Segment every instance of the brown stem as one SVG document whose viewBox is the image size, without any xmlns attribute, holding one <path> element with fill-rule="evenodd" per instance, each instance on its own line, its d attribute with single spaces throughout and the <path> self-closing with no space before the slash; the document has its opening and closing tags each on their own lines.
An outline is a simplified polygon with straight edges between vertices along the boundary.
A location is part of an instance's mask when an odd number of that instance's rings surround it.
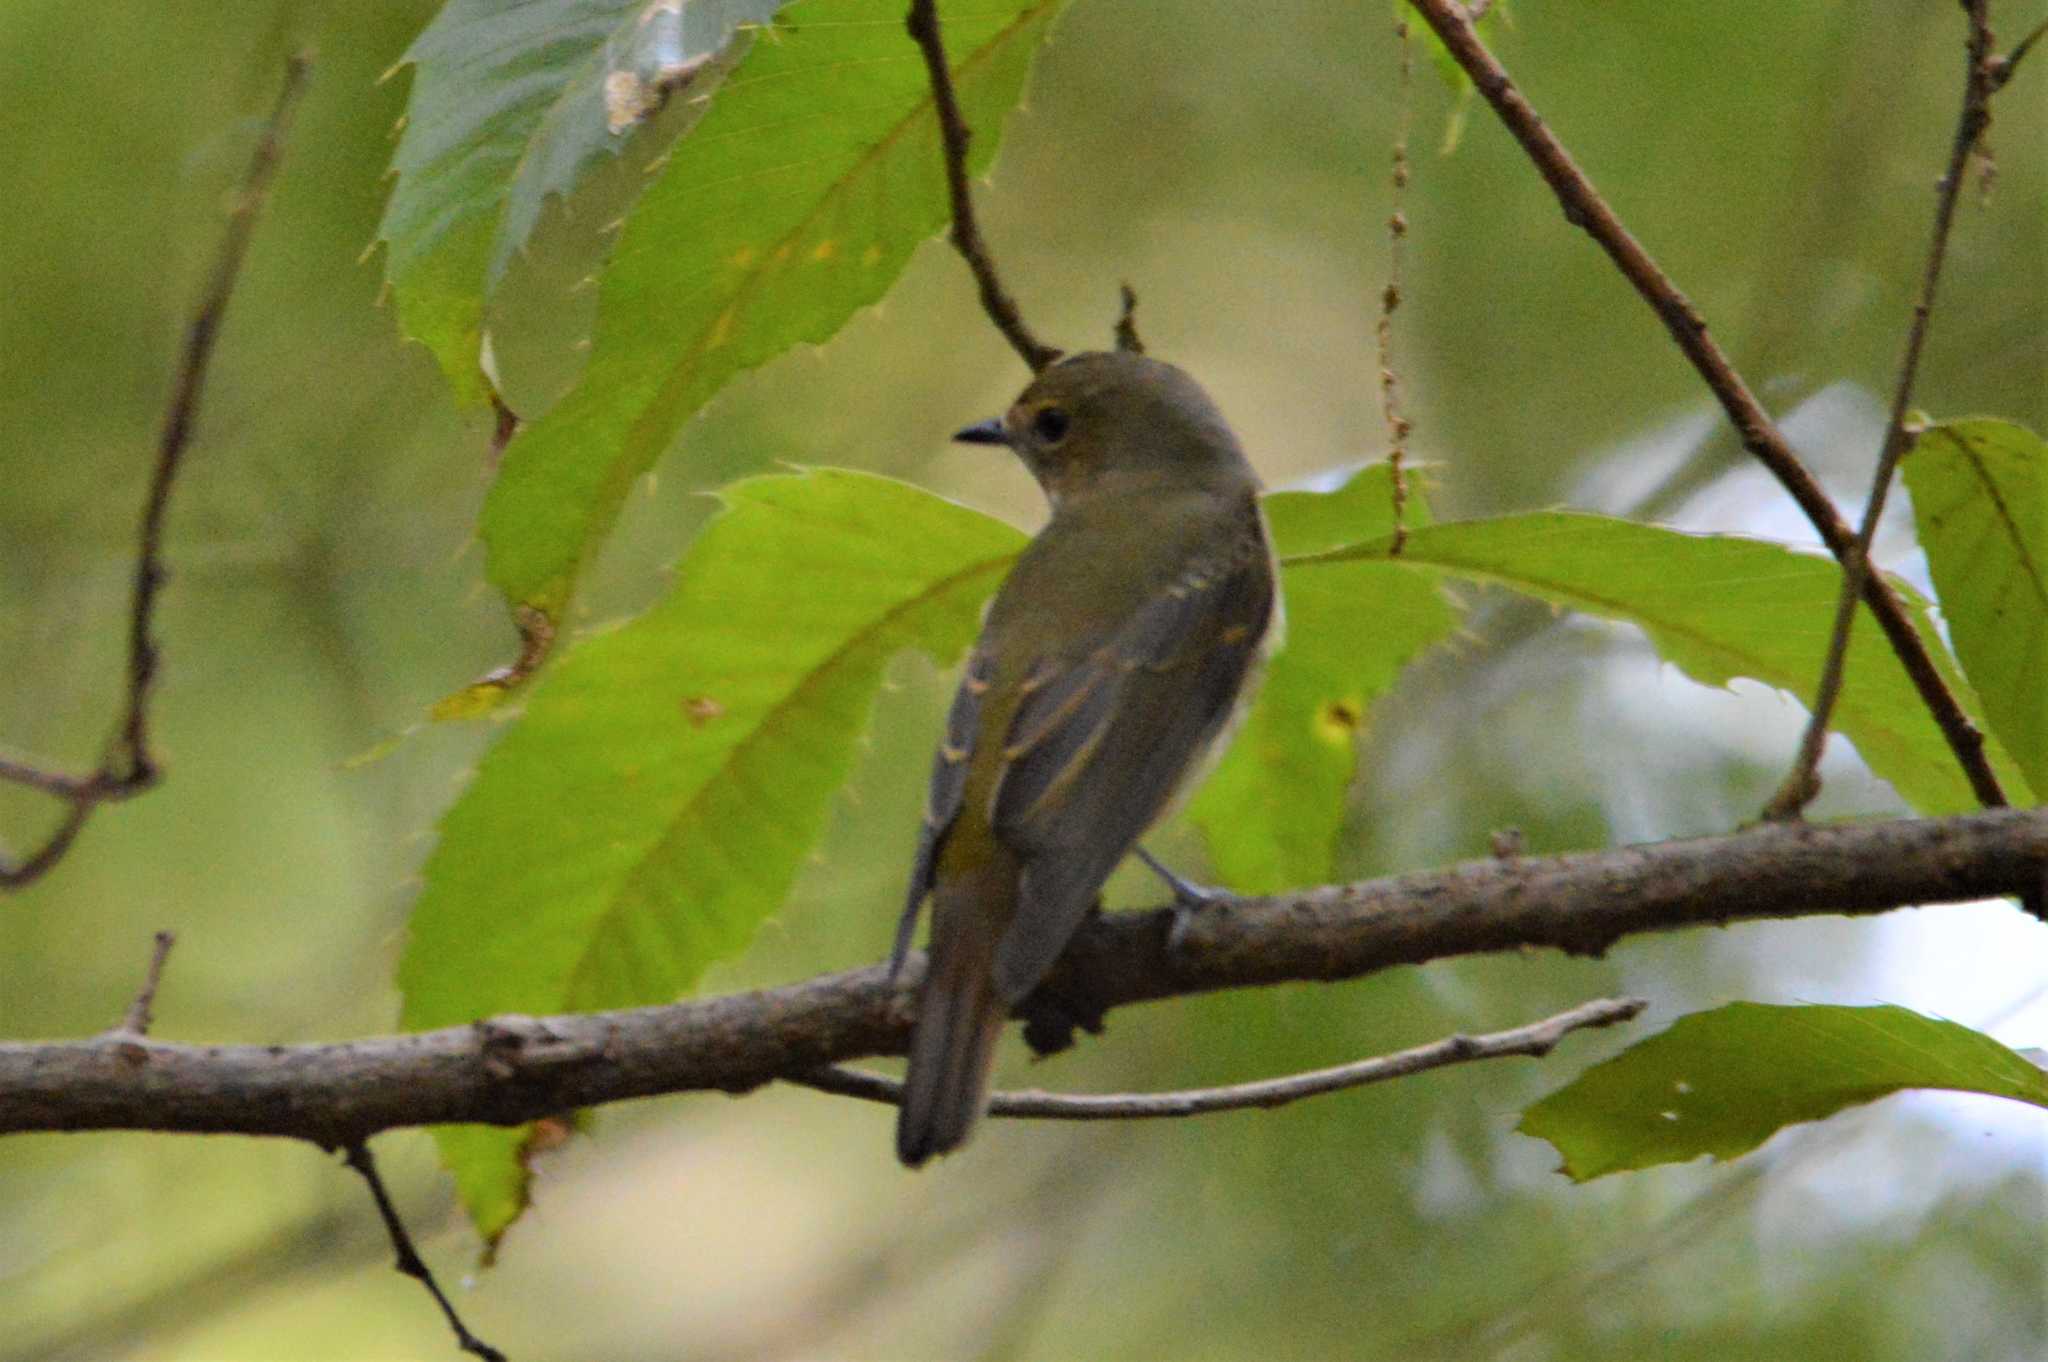
<svg viewBox="0 0 2048 1362">
<path fill-rule="evenodd" d="M 396 1255 L 396 1266 L 399 1272 L 420 1282 L 439 1308 L 456 1340 L 460 1350 L 491 1362 L 507 1362 L 506 1355 L 471 1333 L 417 1251 L 380 1176 L 366 1142 L 356 1141 L 343 1148 L 344 1162 L 364 1179 Z"/>
<path fill-rule="evenodd" d="M 163 535 L 171 493 L 197 420 L 212 352 L 262 205 L 280 159 L 289 124 L 310 75 L 311 58 L 303 54 L 290 59 L 282 89 L 254 149 L 228 220 L 209 285 L 189 324 L 171 396 L 160 432 L 155 462 L 142 513 L 128 629 L 126 698 L 123 715 L 96 771 L 82 778 L 0 758 L 0 777 L 68 800 L 72 807 L 40 848 L 16 862 L 0 854 L 0 888 L 19 888 L 36 881 L 60 860 L 100 803 L 130 798 L 154 786 L 160 775 L 148 743 L 148 703 L 160 659 L 152 629 L 156 598 L 165 579 Z"/>
<path fill-rule="evenodd" d="M 135 1038 L 146 1037 L 153 1022 L 153 1008 L 168 957 L 176 941 L 175 934 L 168 930 L 159 930 L 154 934 L 151 958 L 146 970 L 144 983 L 131 1003 L 114 1034 Z"/>
<path fill-rule="evenodd" d="M 1135 291 L 1127 282 L 1120 286 L 1120 312 L 1113 328 L 1113 335 L 1116 347 L 1119 351 L 1135 354 L 1145 354 L 1145 348 L 1136 328 L 1135 313 L 1138 300 Z"/>
<path fill-rule="evenodd" d="M 1410 0 L 1522 147 L 1559 200 L 1568 221 L 1589 234 L 1652 309 L 1728 415 L 1745 448 L 1775 476 L 1811 522 L 1829 551 L 1845 564 L 1854 550 L 1855 534 L 1790 447 L 1707 330 L 1706 322 L 1621 222 L 1476 35 L 1462 7 L 1453 0 Z M 1906 609 L 1884 574 L 1874 572 L 1865 577 L 1861 593 L 1966 775 L 1979 801 L 1988 807 L 2004 806 L 2007 799 L 1985 756 L 1983 738 L 1946 683 Z"/>
<path fill-rule="evenodd" d="M 979 230 L 974 213 L 966 167 L 967 149 L 971 134 L 960 112 L 943 46 L 935 0 L 912 0 L 906 22 L 907 31 L 920 49 L 926 65 L 939 126 L 953 221 L 950 239 L 975 278 L 984 312 L 1034 374 L 1058 358 L 1061 352 L 1038 341 L 1023 320 L 1015 302 L 1003 288 L 993 260 Z"/>
<path fill-rule="evenodd" d="M 1842 684 L 1857 600 L 1871 576 L 1870 549 L 1899 462 L 1914 440 L 1905 423 L 1929 327 L 1955 213 L 1970 158 L 1990 123 L 1990 99 L 1995 88 L 1990 63 L 1993 41 L 1988 22 L 1988 0 L 1964 0 L 1969 24 L 1962 104 L 1945 174 L 1939 184 L 1932 237 L 1912 315 L 1872 486 L 1852 550 L 1843 557 L 1843 585 L 1814 702 L 1794 763 L 1762 813 L 1769 819 L 1797 818 L 1820 790 L 1818 767 Z"/>
<path fill-rule="evenodd" d="M 1553 857 L 1490 858 L 1443 870 L 1252 899 L 1178 915 L 1173 908 L 1106 915 L 1083 929 L 1047 986 L 1049 994 L 1106 1009 L 1183 995 L 1295 981 L 1336 981 L 1445 957 L 1546 948 L 1594 956 L 1628 935 L 1763 919 L 1867 913 L 2031 891 L 2048 861 L 2048 810 L 2008 810 L 1849 825 L 1767 824 L 1730 836 Z M 904 1048 L 922 966 L 914 963 L 893 984 L 885 963 L 761 991 L 663 1006 L 547 1018 L 509 1016 L 438 1031 L 320 1045 L 183 1045 L 138 1038 L 0 1043 L 0 1133 L 126 1129 L 299 1137 L 337 1148 L 395 1127 L 467 1122 L 517 1124 L 561 1111 L 682 1090 L 744 1092 L 776 1079 Z"/>
</svg>

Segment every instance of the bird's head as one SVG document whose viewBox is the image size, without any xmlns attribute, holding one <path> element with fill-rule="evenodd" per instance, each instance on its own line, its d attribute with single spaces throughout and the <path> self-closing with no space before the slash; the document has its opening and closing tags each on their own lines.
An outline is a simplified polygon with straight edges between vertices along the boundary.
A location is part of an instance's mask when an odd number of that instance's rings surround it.
<svg viewBox="0 0 2048 1362">
<path fill-rule="evenodd" d="M 1212 402 L 1195 381 L 1178 367 L 1131 352 L 1080 353 L 1051 364 L 1034 379 L 1003 417 L 963 429 L 953 437 L 962 442 L 1007 446 L 1021 458 L 1058 510 L 1062 504 L 1095 493 L 1122 495 L 1141 494 L 1150 487 L 1213 487 L 1220 492 L 1255 483 L 1239 445 Z"/>
</svg>

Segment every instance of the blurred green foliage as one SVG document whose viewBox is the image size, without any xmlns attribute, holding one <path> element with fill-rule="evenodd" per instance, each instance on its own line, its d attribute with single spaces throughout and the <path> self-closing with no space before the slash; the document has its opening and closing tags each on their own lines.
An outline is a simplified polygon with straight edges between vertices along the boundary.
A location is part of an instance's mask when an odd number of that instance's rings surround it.
<svg viewBox="0 0 2048 1362">
<path fill-rule="evenodd" d="M 1333 877 L 1346 800 L 1373 704 L 1391 689 L 1404 667 L 1425 650 L 1444 641 L 1458 626 L 1462 611 L 1437 583 L 1388 561 L 1361 560 L 1339 565 L 1316 564 L 1283 572 L 1284 635 L 1281 646 L 1267 666 L 1249 714 L 1211 777 L 1199 784 L 1189 814 L 1202 830 L 1205 849 L 1222 882 L 1240 892 L 1261 893 L 1326 882 Z M 1289 561 L 1394 533 L 1393 482 L 1388 464 L 1360 469 L 1333 493 L 1279 492 L 1265 499 L 1265 510 L 1276 554 Z M 1403 520 L 1415 528 L 1429 523 L 1426 499 L 1411 472 Z M 1371 623 L 1362 628 L 1356 603 L 1374 601 Z"/>
<path fill-rule="evenodd" d="M 129 534 L 179 335 L 252 131 L 290 50 L 318 47 L 316 82 L 233 310 L 173 523 L 160 719 L 166 786 L 101 816 L 61 872 L 0 910 L 0 1035 L 89 1035 L 121 1015 L 158 926 L 181 932 L 157 1014 L 166 1038 L 296 1040 L 386 1030 L 397 1013 L 390 980 L 428 831 L 493 732 L 421 723 L 427 706 L 514 648 L 471 541 L 486 480 L 487 419 L 457 411 L 426 352 L 400 343 L 370 259 L 406 75 L 382 82 L 435 8 L 271 3 L 103 12 L 26 0 L 0 10 L 0 71 L 10 95 L 0 168 L 18 203 L 0 227 L 0 742 L 84 766 L 116 702 Z M 916 1178 L 894 1169 L 881 1112 L 798 1092 L 643 1104 L 546 1162 L 536 1213 L 462 1303 L 476 1328 L 518 1356 L 1848 1358 L 2035 1358 L 2043 1338 L 2041 1133 L 1966 1107 L 1888 1102 L 1826 1141 L 1789 1139 L 1732 1168 L 1678 1167 L 1572 1189 L 1512 1115 L 1610 1041 L 1584 1040 L 1541 1065 L 1491 1065 L 1205 1123 L 1078 1131 L 993 1123 L 964 1156 Z M 1399 65 L 1381 8 L 1296 0 L 1261 6 L 1082 0 L 1049 41 L 983 198 L 987 230 L 1034 325 L 1055 344 L 1099 343 L 1129 278 L 1150 348 L 1202 376 L 1275 486 L 1379 453 L 1371 340 Z M 1781 412 L 1839 383 L 1884 392 L 1909 304 L 1958 87 L 1960 25 L 1950 6 L 1602 5 L 1518 5 L 1499 47 L 1529 95 Z M 1674 351 L 1489 120 L 1475 112 L 1456 158 L 1418 156 L 1397 354 L 1441 513 L 1697 507 L 1742 458 Z M 313 1151 L 264 1143 L 90 1135 L 0 1145 L 0 1357 L 149 1359 L 443 1357 L 449 1340 L 368 1224 L 358 1187 Z M 1753 815 L 1782 766 L 1793 705 L 1698 689 L 1659 670 L 1632 637 L 1478 594 L 1461 644 L 1425 656 L 1376 715 L 1336 853 L 1346 875 L 1473 855 L 1510 822 L 1532 852 L 1728 827 Z M 1032 1082 L 1081 1089 L 1227 1082 L 1516 1021 L 1617 986 L 1649 992 L 1663 1016 L 1737 996 L 1859 1001 L 1921 979 L 1951 1016 L 1988 1024 L 1991 909 L 1892 968 L 1875 927 L 1814 921 L 1629 943 L 1603 962 L 1509 958 L 1137 1010 Z M 1007 402 L 1022 374 L 980 317 L 958 261 L 936 244 L 915 254 L 885 307 L 731 385 L 680 438 L 687 457 L 625 502 L 611 547 L 586 570 L 572 631 L 643 609 L 712 505 L 696 493 L 786 460 L 904 474 L 1024 525 L 1039 513 L 1025 476 L 943 436 Z M 1919 402 L 2048 429 L 2048 114 L 2027 70 L 1998 104 L 1996 188 L 1965 204 Z M 776 923 L 705 986 L 740 987 L 878 958 L 893 922 L 946 678 L 905 656 L 817 854 Z M 516 407 L 537 410 L 574 380 L 593 302 L 571 289 L 639 169 L 626 162 L 582 204 L 550 207 L 505 278 L 499 354 Z M 379 1141 L 430 1258 L 453 1271 L 471 1251 L 421 1134 Z M 1857 427 L 1811 422 L 1801 450 L 1855 495 L 1875 450 Z M 1837 751 L 1824 812 L 1885 808 L 1891 796 Z M 20 791 L 0 791 L 0 830 L 23 842 L 53 811 Z M 1769 491 L 1709 526 L 1733 532 L 1775 526 Z M 1417 128 L 1439 127 L 1453 96 L 1416 79 Z"/>
</svg>

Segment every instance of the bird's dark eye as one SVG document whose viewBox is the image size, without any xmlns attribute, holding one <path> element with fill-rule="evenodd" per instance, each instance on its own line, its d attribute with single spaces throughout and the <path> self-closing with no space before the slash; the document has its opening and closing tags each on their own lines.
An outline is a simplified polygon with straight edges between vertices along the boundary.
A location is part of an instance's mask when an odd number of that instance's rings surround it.
<svg viewBox="0 0 2048 1362">
<path fill-rule="evenodd" d="M 1032 431 L 1038 439 L 1048 445 L 1056 444 L 1066 436 L 1070 425 L 1069 415 L 1061 407 L 1047 406 L 1037 411 L 1032 421 Z"/>
</svg>

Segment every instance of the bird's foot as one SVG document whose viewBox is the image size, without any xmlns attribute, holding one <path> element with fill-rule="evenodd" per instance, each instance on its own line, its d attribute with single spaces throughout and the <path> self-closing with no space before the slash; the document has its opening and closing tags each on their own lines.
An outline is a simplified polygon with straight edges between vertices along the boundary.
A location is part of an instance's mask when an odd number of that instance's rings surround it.
<svg viewBox="0 0 2048 1362">
<path fill-rule="evenodd" d="M 1076 1030 L 1099 1036 L 1104 1030 L 1104 1009 L 1101 1004 L 1061 985 L 1058 980 L 1042 984 L 1019 1005 L 1017 1012 L 1025 1021 L 1024 1038 L 1036 1058 L 1042 1059 L 1073 1047 Z"/>
<path fill-rule="evenodd" d="M 1140 846 L 1135 853 L 1170 889 L 1174 897 L 1173 918 L 1167 937 L 1166 946 L 1169 956 L 1177 957 L 1183 953 L 1187 934 L 1196 912 L 1226 904 L 1233 896 L 1225 889 L 1197 884 L 1180 876 L 1164 865 Z"/>
</svg>

